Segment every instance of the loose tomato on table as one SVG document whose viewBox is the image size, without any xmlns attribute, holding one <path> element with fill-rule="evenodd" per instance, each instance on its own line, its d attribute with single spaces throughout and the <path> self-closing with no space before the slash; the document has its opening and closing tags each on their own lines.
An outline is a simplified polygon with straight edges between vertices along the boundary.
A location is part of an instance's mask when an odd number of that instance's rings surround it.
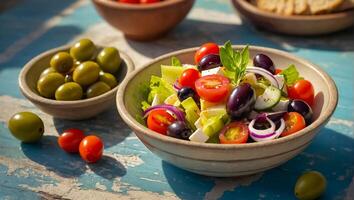
<svg viewBox="0 0 354 200">
<path fill-rule="evenodd" d="M 246 143 L 248 139 L 249 134 L 248 127 L 245 123 L 236 121 L 231 123 L 225 127 L 223 129 L 220 133 L 219 135 L 219 139 L 221 144 L 237 144 Z"/>
<path fill-rule="evenodd" d="M 305 119 L 304 119 L 302 115 L 296 112 L 289 112 L 285 114 L 283 120 L 284 118 L 285 124 L 285 128 L 281 135 L 282 137 L 290 135 L 296 132 L 301 130 L 306 127 Z"/>
<path fill-rule="evenodd" d="M 195 69 L 186 69 L 182 74 L 179 79 L 179 84 L 183 87 L 189 87 L 195 89 L 195 81 L 201 77 L 201 75 L 199 71 Z"/>
<path fill-rule="evenodd" d="M 303 100 L 311 106 L 313 105 L 314 99 L 314 90 L 313 86 L 310 81 L 304 80 L 297 80 L 294 85 L 290 86 L 287 87 L 288 95 L 290 99 L 299 99 Z"/>
<path fill-rule="evenodd" d="M 164 135 L 168 134 L 167 133 L 167 130 L 169 125 L 176 121 L 176 119 L 169 113 L 166 110 L 162 109 L 157 109 L 150 112 L 147 119 L 147 127 L 152 130 Z"/>
<path fill-rule="evenodd" d="M 83 131 L 79 129 L 74 129 L 74 128 L 72 129 L 68 129 L 66 130 L 59 136 L 58 141 L 59 146 L 65 151 L 71 153 L 75 153 L 79 151 L 79 147 L 80 143 L 84 138 L 85 136 Z"/>
<path fill-rule="evenodd" d="M 215 74 L 216 75 L 210 75 L 204 76 L 199 79 L 195 82 L 195 87 L 198 94 L 201 98 L 207 101 L 214 102 L 219 102 L 225 100 L 226 100 L 227 97 L 231 88 L 230 87 L 230 83 L 229 79 L 223 76 Z"/>
<path fill-rule="evenodd" d="M 82 159 L 89 163 L 93 163 L 96 162 L 102 157 L 103 151 L 104 146 L 102 141 L 99 137 L 92 135 L 85 137 L 81 142 L 79 148 L 79 152 Z"/>
<path fill-rule="evenodd" d="M 195 59 L 195 63 L 198 64 L 203 57 L 209 54 L 219 54 L 219 46 L 217 44 L 213 43 L 205 43 L 196 51 L 194 59 Z"/>
</svg>

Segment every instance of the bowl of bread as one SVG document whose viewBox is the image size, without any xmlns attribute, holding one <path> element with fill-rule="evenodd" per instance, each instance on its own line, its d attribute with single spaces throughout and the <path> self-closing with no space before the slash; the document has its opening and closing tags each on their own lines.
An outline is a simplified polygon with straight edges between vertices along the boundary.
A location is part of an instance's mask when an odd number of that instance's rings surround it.
<svg viewBox="0 0 354 200">
<path fill-rule="evenodd" d="M 243 21 L 248 21 L 255 25 L 256 27 L 274 32 L 295 35 L 316 35 L 332 33 L 338 31 L 351 27 L 354 23 L 354 0 L 232 0 L 232 2 L 237 11 L 240 15 Z"/>
</svg>

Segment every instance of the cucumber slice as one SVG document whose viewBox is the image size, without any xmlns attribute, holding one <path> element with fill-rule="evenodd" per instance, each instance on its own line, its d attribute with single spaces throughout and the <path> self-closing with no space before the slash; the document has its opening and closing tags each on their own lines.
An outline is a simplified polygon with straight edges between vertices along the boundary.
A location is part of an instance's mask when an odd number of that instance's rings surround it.
<svg viewBox="0 0 354 200">
<path fill-rule="evenodd" d="M 263 94 L 257 97 L 255 104 L 255 109 L 258 110 L 266 110 L 271 108 L 277 104 L 280 100 L 281 96 L 281 91 L 277 88 L 272 86 L 268 86 L 270 87 L 267 87 Z"/>
</svg>

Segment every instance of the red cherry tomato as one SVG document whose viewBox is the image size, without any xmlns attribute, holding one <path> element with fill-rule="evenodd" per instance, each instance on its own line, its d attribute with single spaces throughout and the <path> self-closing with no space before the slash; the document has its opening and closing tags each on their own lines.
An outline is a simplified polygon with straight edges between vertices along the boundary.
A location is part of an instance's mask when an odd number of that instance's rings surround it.
<svg viewBox="0 0 354 200">
<path fill-rule="evenodd" d="M 67 130 L 66 130 L 59 136 L 58 141 L 59 146 L 65 151 L 71 153 L 76 153 L 79 151 L 79 147 L 80 143 L 83 139 L 85 136 L 83 131 L 78 129 L 69 129 Z"/>
<path fill-rule="evenodd" d="M 140 3 L 145 3 L 146 4 L 151 3 L 155 3 L 161 1 L 159 0 L 140 0 Z"/>
<path fill-rule="evenodd" d="M 219 135 L 219 139 L 221 144 L 237 144 L 246 143 L 248 139 L 249 134 L 248 127 L 245 123 L 236 121 L 229 124 L 225 127 L 223 129 L 220 133 Z"/>
<path fill-rule="evenodd" d="M 117 0 L 118 2 L 125 3 L 135 4 L 139 4 L 140 2 L 140 0 Z"/>
<path fill-rule="evenodd" d="M 287 91 L 288 91 L 288 95 L 290 99 L 299 99 L 303 100 L 311 106 L 313 105 L 314 99 L 314 90 L 313 86 L 310 81 L 304 80 L 297 80 L 293 86 L 288 86 Z"/>
<path fill-rule="evenodd" d="M 79 148 L 80 155 L 82 158 L 84 160 L 89 163 L 92 163 L 96 162 L 102 157 L 103 151 L 104 146 L 102 141 L 99 137 L 92 135 L 85 137 L 81 142 Z"/>
<path fill-rule="evenodd" d="M 177 120 L 169 113 L 166 110 L 162 109 L 157 109 L 150 112 L 147 119 L 147 127 L 152 130 L 164 135 L 166 135 L 168 126 Z"/>
<path fill-rule="evenodd" d="M 296 112 L 289 112 L 284 115 L 285 127 L 284 131 L 282 132 L 281 136 L 285 136 L 290 135 L 296 132 L 301 130 L 301 129 L 305 128 L 306 124 L 304 119 L 302 115 Z"/>
<path fill-rule="evenodd" d="M 195 69 L 186 69 L 182 74 L 179 79 L 179 82 L 182 87 L 190 87 L 194 89 L 195 89 L 195 81 L 201 77 L 201 75 L 199 71 Z"/>
<path fill-rule="evenodd" d="M 203 57 L 209 54 L 219 54 L 219 46 L 217 44 L 213 43 L 205 43 L 196 51 L 194 59 L 195 59 L 195 63 L 198 64 Z"/>
<path fill-rule="evenodd" d="M 281 69 L 275 69 L 275 74 L 279 74 L 284 70 Z"/>
<path fill-rule="evenodd" d="M 230 89 L 230 83 L 229 79 L 223 76 L 215 74 L 216 75 L 210 75 L 204 76 L 199 79 L 195 82 L 195 85 L 196 91 L 201 98 L 207 101 L 214 102 L 218 102 L 222 101 L 226 99 L 229 93 Z"/>
</svg>

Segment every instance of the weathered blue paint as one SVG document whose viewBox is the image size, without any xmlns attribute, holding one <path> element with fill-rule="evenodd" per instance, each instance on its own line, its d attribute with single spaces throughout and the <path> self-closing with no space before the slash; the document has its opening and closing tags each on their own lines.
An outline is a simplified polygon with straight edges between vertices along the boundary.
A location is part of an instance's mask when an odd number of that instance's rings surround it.
<svg viewBox="0 0 354 200">
<path fill-rule="evenodd" d="M 22 144 L 12 137 L 6 127 L 3 116 L 8 116 L 0 112 L 0 182 L 0 199 L 38 199 L 42 194 L 36 194 L 34 188 L 49 185 L 61 187 L 69 180 L 74 180 L 82 191 L 97 189 L 118 195 L 130 195 L 131 191 L 153 192 L 162 195 L 167 191 L 182 199 L 202 199 L 220 183 L 230 183 L 232 187 L 225 187 L 219 196 L 224 199 L 294 199 L 293 186 L 297 177 L 305 170 L 319 170 L 328 178 L 328 189 L 322 199 L 343 199 L 354 175 L 354 126 L 353 106 L 354 44 L 354 28 L 339 33 L 325 36 L 306 38 L 278 35 L 257 30 L 246 24 L 228 24 L 197 20 L 190 18 L 184 21 L 172 32 L 156 43 L 148 43 L 145 45 L 161 45 L 160 52 L 144 52 L 138 47 L 145 46 L 140 42 L 126 41 L 140 53 L 152 58 L 177 47 L 164 48 L 166 44 L 178 44 L 178 49 L 198 45 L 207 41 L 222 43 L 229 39 L 236 44 L 260 45 L 285 50 L 307 59 L 319 65 L 333 77 L 337 84 L 340 95 L 339 104 L 333 119 L 319 134 L 308 148 L 301 154 L 278 168 L 266 172 L 252 183 L 240 186 L 237 179 L 219 179 L 197 175 L 175 167 L 162 161 L 151 153 L 134 135 L 122 121 L 114 108 L 92 119 L 81 122 L 54 119 L 46 121 L 46 126 L 55 125 L 47 129 L 47 133 L 41 142 L 33 145 Z M 13 58 L 0 63 L 0 101 L 7 95 L 14 99 L 10 103 L 18 105 L 20 109 L 37 111 L 32 105 L 19 105 L 22 97 L 18 89 L 17 76 L 22 66 L 32 57 L 46 50 L 69 42 L 89 29 L 103 22 L 94 10 L 92 4 L 84 4 L 67 16 L 62 17 L 59 22 L 16 53 Z M 68 0 L 48 3 L 44 0 L 26 0 L 10 10 L 0 14 L 0 55 L 15 42 L 36 30 L 47 20 L 55 16 L 74 2 Z M 105 142 L 105 155 L 99 164 L 88 165 L 81 160 L 78 155 L 67 154 L 60 150 L 56 143 L 57 132 L 71 127 L 79 127 L 90 133 L 98 134 Z M 197 0 L 195 7 L 205 11 L 206 16 L 208 10 L 230 14 L 234 12 L 228 0 Z M 44 167 L 43 172 L 33 168 L 24 169 L 16 161 L 20 160 L 23 166 Z M 7 105 L 0 105 L 7 112 Z M 49 190 L 54 196 L 56 191 Z M 22 170 L 27 170 L 25 176 Z"/>
</svg>

